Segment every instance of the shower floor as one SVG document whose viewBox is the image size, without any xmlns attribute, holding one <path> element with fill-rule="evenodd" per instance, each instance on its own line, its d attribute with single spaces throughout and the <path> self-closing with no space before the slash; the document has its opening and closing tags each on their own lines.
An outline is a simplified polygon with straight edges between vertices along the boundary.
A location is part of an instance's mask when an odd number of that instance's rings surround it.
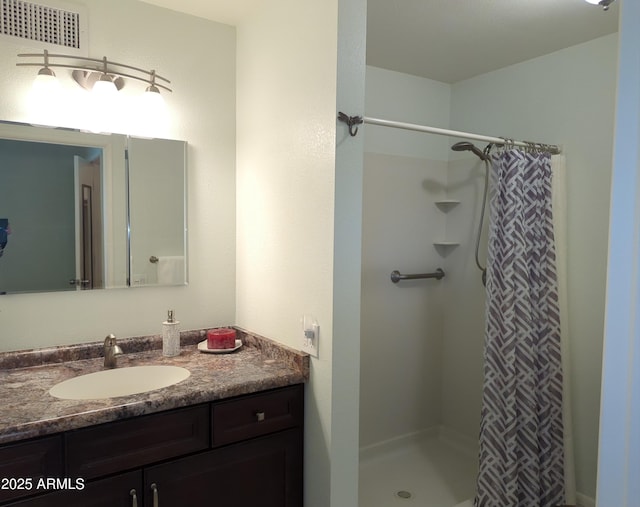
<svg viewBox="0 0 640 507">
<path fill-rule="evenodd" d="M 470 451 L 464 450 L 436 436 L 430 436 L 409 442 L 401 442 L 392 446 L 385 444 L 379 451 L 366 450 L 366 457 L 361 457 L 359 487 L 359 507 L 471 507 L 473 502 L 465 502 L 474 496 L 477 470 L 477 455 Z"/>
</svg>

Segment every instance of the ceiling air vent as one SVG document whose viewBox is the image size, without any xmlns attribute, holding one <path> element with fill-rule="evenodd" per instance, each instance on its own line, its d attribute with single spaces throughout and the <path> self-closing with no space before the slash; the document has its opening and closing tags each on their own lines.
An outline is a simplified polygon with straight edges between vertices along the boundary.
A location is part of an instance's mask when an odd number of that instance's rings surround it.
<svg viewBox="0 0 640 507">
<path fill-rule="evenodd" d="M 82 29 L 86 22 L 84 14 L 81 9 L 61 7 L 61 4 L 45 3 L 35 3 L 18 0 L 0 0 L 1 9 L 0 16 L 0 35 L 14 38 L 14 42 L 20 43 L 19 38 L 26 45 L 36 42 L 39 47 L 54 47 L 84 51 L 83 37 L 86 30 Z"/>
</svg>

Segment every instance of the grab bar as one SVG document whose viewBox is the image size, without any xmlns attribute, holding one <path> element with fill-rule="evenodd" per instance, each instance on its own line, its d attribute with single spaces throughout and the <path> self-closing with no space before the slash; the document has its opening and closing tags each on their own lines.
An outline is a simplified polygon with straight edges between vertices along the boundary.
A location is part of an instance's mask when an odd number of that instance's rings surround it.
<svg viewBox="0 0 640 507">
<path fill-rule="evenodd" d="M 434 278 L 439 280 L 443 278 L 445 275 L 444 271 L 439 267 L 435 272 L 431 273 L 415 274 L 401 274 L 399 271 L 395 270 L 391 273 L 390 278 L 393 283 L 397 283 L 402 280 L 427 279 Z"/>
</svg>

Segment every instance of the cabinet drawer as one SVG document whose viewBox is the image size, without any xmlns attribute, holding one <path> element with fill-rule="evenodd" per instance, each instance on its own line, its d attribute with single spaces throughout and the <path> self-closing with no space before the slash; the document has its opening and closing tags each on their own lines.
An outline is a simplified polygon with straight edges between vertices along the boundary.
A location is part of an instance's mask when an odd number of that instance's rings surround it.
<svg viewBox="0 0 640 507">
<path fill-rule="evenodd" d="M 10 481 L 14 479 L 31 479 L 31 490 L 27 484 L 19 484 L 14 481 L 10 483 L 0 485 L 0 502 L 24 496 L 33 494 L 39 478 L 46 477 L 63 477 L 62 450 L 62 437 L 54 436 L 27 442 L 8 445 L 0 448 L 0 480 Z"/>
<path fill-rule="evenodd" d="M 66 434 L 67 475 L 88 479 L 141 466 L 162 460 L 209 448 L 209 412 L 208 405 L 198 406 L 111 423 L 100 426 L 70 432 Z"/>
<path fill-rule="evenodd" d="M 303 384 L 248 396 L 233 400 L 216 403 L 212 405 L 212 443 L 214 447 L 231 443 L 297 426 L 303 426 Z"/>
</svg>

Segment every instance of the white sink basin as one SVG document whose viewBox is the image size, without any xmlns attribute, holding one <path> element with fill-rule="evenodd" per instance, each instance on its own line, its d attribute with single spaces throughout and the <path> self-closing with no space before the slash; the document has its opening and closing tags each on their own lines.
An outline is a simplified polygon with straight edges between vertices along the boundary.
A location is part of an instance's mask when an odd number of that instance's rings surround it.
<svg viewBox="0 0 640 507">
<path fill-rule="evenodd" d="M 146 366 L 125 367 L 106 370 L 79 376 L 64 381 L 57 384 L 48 391 L 52 396 L 63 399 L 81 400 L 92 399 L 102 399 L 136 394 L 150 391 L 174 385 L 188 378 L 191 373 L 186 369 L 181 367 L 165 365 L 150 365 Z"/>
</svg>

